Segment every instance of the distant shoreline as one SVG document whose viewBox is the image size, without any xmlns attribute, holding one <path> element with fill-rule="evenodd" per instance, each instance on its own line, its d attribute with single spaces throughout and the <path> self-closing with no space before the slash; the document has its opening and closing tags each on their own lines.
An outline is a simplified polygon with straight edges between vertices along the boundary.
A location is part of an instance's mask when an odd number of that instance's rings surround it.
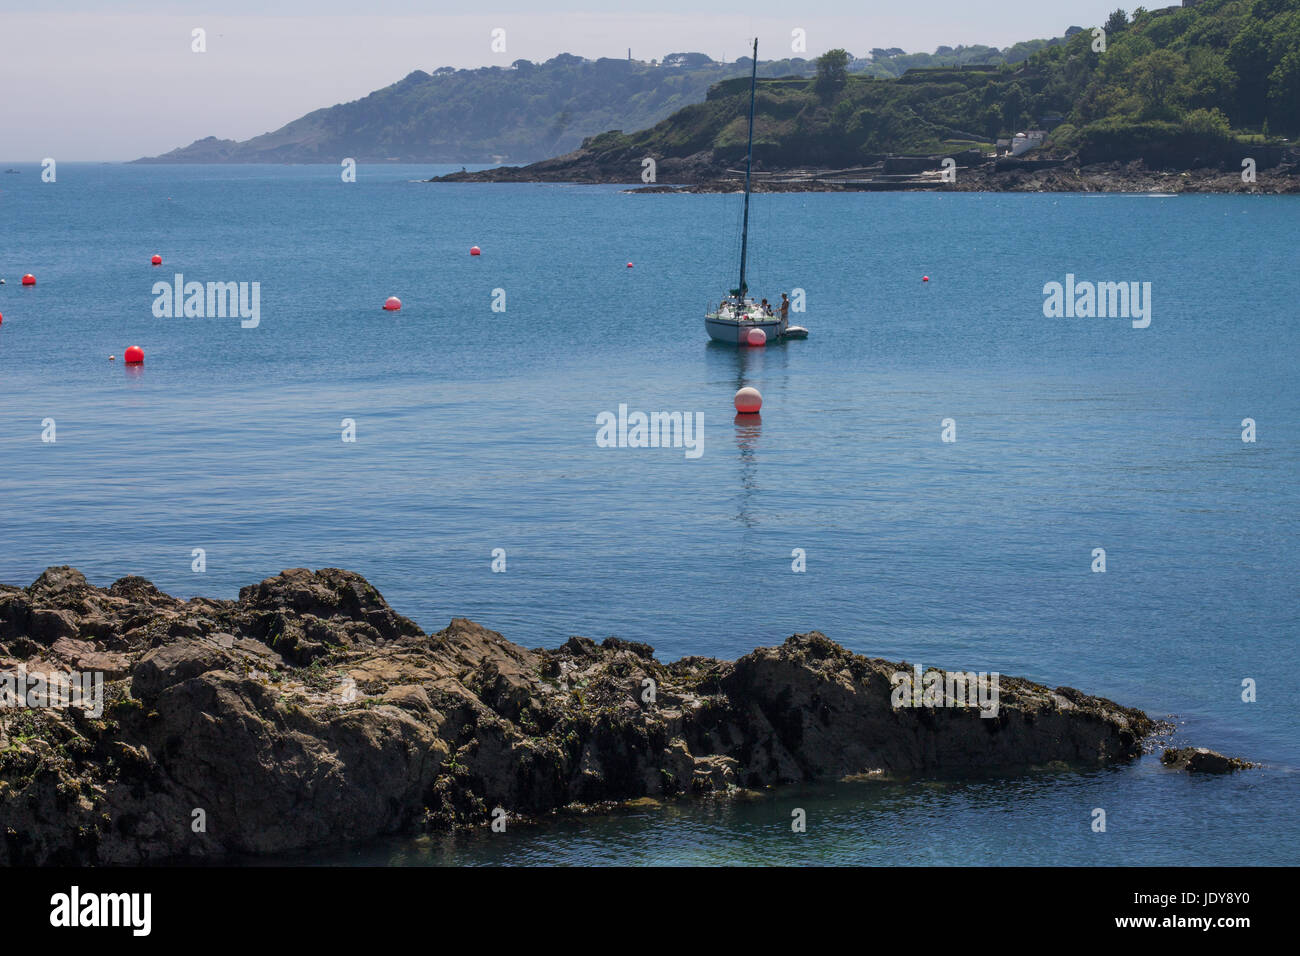
<svg viewBox="0 0 1300 956">
<path fill-rule="evenodd" d="M 1056 162 L 990 163 L 955 169 L 955 181 L 943 182 L 937 169 L 900 177 L 832 170 L 767 170 L 756 173 L 751 190 L 757 193 L 923 192 L 1040 192 L 1195 193 L 1273 195 L 1300 193 L 1300 164 L 1286 164 L 1256 171 L 1254 182 L 1242 182 L 1242 171 L 1212 167 L 1181 170 L 1150 169 L 1140 161 L 1082 165 L 1065 161 Z M 496 167 L 475 172 L 459 172 L 431 178 L 425 182 L 542 183 L 581 185 L 622 185 L 628 193 L 673 194 L 729 194 L 743 191 L 743 178 L 734 174 L 700 170 L 681 177 L 681 181 L 639 185 L 627 181 L 625 171 L 615 177 L 596 168 L 546 168 L 549 163 L 522 167 Z"/>
</svg>

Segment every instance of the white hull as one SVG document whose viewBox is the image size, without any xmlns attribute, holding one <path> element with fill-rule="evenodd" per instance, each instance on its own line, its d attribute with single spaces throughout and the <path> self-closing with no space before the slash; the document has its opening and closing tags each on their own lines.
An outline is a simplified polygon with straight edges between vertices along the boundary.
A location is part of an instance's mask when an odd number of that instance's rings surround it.
<svg viewBox="0 0 1300 956">
<path fill-rule="evenodd" d="M 779 318 L 747 319 L 726 317 L 713 313 L 705 316 L 705 324 L 707 332 L 713 340 L 736 345 L 747 345 L 747 335 L 750 330 L 756 328 L 763 330 L 769 344 L 779 337 Z"/>
</svg>

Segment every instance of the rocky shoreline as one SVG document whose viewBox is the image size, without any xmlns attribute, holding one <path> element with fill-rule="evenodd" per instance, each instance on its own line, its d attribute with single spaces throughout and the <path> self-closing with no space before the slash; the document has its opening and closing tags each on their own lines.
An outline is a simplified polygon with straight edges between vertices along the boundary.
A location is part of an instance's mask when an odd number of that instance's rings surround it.
<svg viewBox="0 0 1300 956">
<path fill-rule="evenodd" d="M 1091 766 L 1131 760 L 1146 750 L 1162 726 L 1140 711 L 1077 691 L 1001 676 L 996 717 L 965 706 L 894 707 L 890 677 L 912 666 L 854 655 L 815 631 L 727 662 L 698 656 L 661 664 L 645 643 L 572 637 L 557 650 L 525 649 L 463 618 L 432 636 L 398 613 L 359 575 L 346 571 L 293 569 L 241 590 L 237 601 L 171 598 L 138 576 L 95 588 L 76 569 L 56 566 L 27 588 L 0 586 L 0 674 L 102 673 L 102 709 L 0 706 L 0 864 L 141 864 L 295 852 L 381 836 L 488 823 L 498 808 L 514 820 L 638 799 L 730 794 L 782 784 L 856 776 L 1002 772 L 1056 763 Z M 1238 770 L 1200 754 L 1187 769 Z"/>
<path fill-rule="evenodd" d="M 957 168 L 955 182 L 942 182 L 938 168 L 942 157 L 933 157 L 933 169 L 909 175 L 885 175 L 880 167 L 851 170 L 760 170 L 752 181 L 752 190 L 757 193 L 939 191 L 966 192 L 1069 192 L 1279 194 L 1300 194 L 1300 163 L 1289 161 L 1271 168 L 1257 169 L 1254 182 L 1243 183 L 1240 170 L 1212 167 L 1178 170 L 1149 167 L 1140 160 L 1082 165 L 1074 158 L 1052 161 L 990 161 Z M 625 185 L 633 193 L 734 193 L 743 191 L 743 176 L 718 166 L 704 155 L 659 164 L 656 184 L 637 185 L 627 162 L 613 167 L 595 162 L 580 152 L 522 167 L 496 167 L 480 171 L 455 173 L 427 180 L 433 182 L 559 183 Z"/>
</svg>

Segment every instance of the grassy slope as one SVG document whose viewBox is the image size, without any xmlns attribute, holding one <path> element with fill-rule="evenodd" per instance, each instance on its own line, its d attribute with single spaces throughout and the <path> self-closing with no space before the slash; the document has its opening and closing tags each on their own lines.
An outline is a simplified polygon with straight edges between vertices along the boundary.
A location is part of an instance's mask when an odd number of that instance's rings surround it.
<svg viewBox="0 0 1300 956">
<path fill-rule="evenodd" d="M 1096 161 L 1156 154 L 1175 159 L 1217 155 L 1247 131 L 1300 132 L 1300 0 L 1206 0 L 1199 7 L 1139 16 L 1134 22 L 1108 32 L 1105 52 L 1094 51 L 1092 31 L 1077 33 L 1066 42 L 1040 51 L 1021 65 L 982 70 L 930 70 L 887 81 L 850 73 L 839 90 L 819 90 L 813 81 L 801 78 L 762 81 L 756 100 L 755 158 L 768 168 L 856 165 L 885 153 L 938 152 L 972 145 L 991 146 L 994 139 L 1037 124 L 1040 116 L 1055 112 L 1068 119 L 1052 136 L 1055 143 Z M 639 157 L 681 158 L 706 153 L 715 164 L 733 163 L 744 156 L 748 83 L 740 77 L 717 85 L 704 103 L 689 105 L 650 129 L 635 134 L 607 133 L 587 141 L 587 160 L 598 166 L 623 168 Z"/>
</svg>

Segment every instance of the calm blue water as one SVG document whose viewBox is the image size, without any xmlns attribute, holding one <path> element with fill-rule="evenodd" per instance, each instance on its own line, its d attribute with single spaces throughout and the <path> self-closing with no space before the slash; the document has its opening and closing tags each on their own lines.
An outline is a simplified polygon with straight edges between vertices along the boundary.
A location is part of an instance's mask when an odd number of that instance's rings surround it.
<svg viewBox="0 0 1300 956">
<path fill-rule="evenodd" d="M 762 296 L 804 288 L 810 339 L 752 351 L 708 345 L 700 313 L 733 284 L 737 197 L 627 195 L 613 187 L 424 185 L 436 167 L 361 167 L 357 184 L 342 184 L 334 167 L 142 167 L 62 163 L 52 185 L 30 164 L 0 186 L 0 582 L 27 585 L 49 564 L 74 564 L 100 585 L 132 572 L 177 595 L 226 596 L 287 566 L 340 566 L 364 573 L 397 609 L 431 631 L 466 615 L 527 646 L 556 646 L 573 633 L 649 641 L 664 660 L 695 653 L 729 657 L 813 628 L 860 653 L 1063 683 L 1178 719 L 1183 740 L 1269 763 L 1265 771 L 1208 781 L 1165 772 L 1151 758 L 1115 772 L 1036 775 L 1003 782 L 828 786 L 724 808 L 691 804 L 446 841 L 363 851 L 403 862 L 968 862 L 1043 863 L 1295 863 L 1300 845 L 1297 487 L 1300 439 L 1297 198 L 1040 195 L 788 195 L 756 198 L 751 286 Z M 1152 282 L 1153 320 L 1143 331 L 1123 319 L 1044 319 L 1042 285 L 1069 273 L 1088 280 Z M 598 449 L 594 416 L 625 402 L 632 410 L 703 413 L 703 456 L 691 461 L 680 449 Z M 154 318 L 152 285 L 179 272 L 190 280 L 261 283 L 261 326 L 245 330 L 234 318 Z M 735 423 L 730 398 L 745 383 L 766 397 L 760 426 Z M 789 834 L 790 805 L 809 808 L 809 834 Z M 125 369 L 121 353 L 131 343 L 146 349 L 143 369 Z M 1108 833 L 1089 832 L 1093 807 L 1108 809 Z M 1258 681 L 1258 703 L 1240 702 L 1242 678 Z M 957 443 L 940 442 L 941 419 L 956 419 Z M 1089 571 L 1095 547 L 1106 548 L 1107 573 Z M 1258 422 L 1258 442 L 1240 441 L 1244 417 Z M 806 549 L 807 573 L 791 573 L 793 548 Z M 491 573 L 492 549 L 506 549 L 507 572 Z M 341 441 L 341 419 L 356 420 L 357 442 Z M 207 572 L 191 571 L 193 548 L 206 549 Z M 43 419 L 56 420 L 57 442 L 41 442 Z M 396 316 L 379 310 L 388 294 L 405 302 Z M 493 289 L 505 289 L 506 312 L 493 312 Z"/>
</svg>

